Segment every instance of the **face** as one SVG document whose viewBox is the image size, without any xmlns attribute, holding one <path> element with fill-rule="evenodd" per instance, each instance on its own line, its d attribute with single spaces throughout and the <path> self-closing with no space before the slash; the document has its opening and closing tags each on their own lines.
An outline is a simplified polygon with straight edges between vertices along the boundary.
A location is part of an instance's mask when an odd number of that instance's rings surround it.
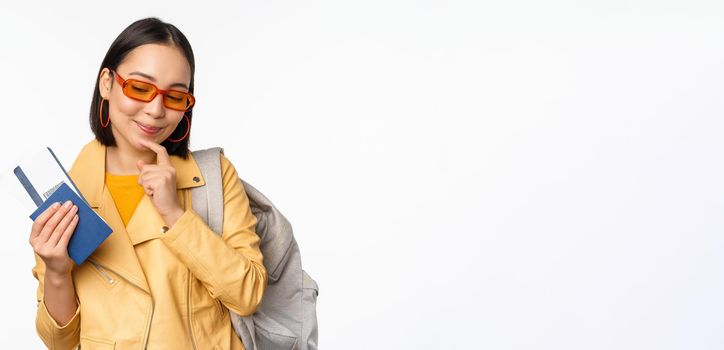
<svg viewBox="0 0 724 350">
<path fill-rule="evenodd" d="M 180 122 L 184 123 L 181 127 L 185 129 L 184 112 L 166 108 L 163 103 L 163 94 L 158 94 L 151 102 L 144 102 L 132 99 L 123 93 L 122 87 L 108 69 L 104 68 L 101 74 L 99 86 L 101 96 L 108 100 L 109 115 L 112 132 L 119 147 L 131 147 L 141 151 L 149 151 L 139 143 L 139 139 L 150 140 L 160 144 L 170 136 Z M 158 44 L 148 44 L 137 47 L 127 55 L 125 60 L 114 70 L 124 79 L 136 79 L 154 84 L 159 89 L 172 89 L 188 92 L 191 76 L 189 64 L 180 49 Z"/>
</svg>

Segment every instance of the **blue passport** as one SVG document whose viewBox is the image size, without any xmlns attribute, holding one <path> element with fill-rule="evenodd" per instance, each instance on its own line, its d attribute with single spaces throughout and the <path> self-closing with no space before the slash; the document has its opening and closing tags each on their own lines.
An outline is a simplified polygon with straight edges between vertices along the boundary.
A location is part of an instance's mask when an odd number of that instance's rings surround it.
<svg viewBox="0 0 724 350">
<path fill-rule="evenodd" d="M 112 232 L 111 227 L 77 194 L 63 181 L 59 186 L 30 216 L 33 221 L 49 207 L 56 202 L 62 204 L 69 200 L 78 207 L 77 214 L 79 218 L 74 232 L 68 244 L 68 253 L 71 259 L 79 266 Z"/>
</svg>

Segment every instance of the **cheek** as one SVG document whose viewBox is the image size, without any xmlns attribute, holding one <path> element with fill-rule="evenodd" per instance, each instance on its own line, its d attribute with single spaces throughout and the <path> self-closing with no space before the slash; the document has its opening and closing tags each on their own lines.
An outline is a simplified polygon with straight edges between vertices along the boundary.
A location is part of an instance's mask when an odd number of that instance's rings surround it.
<svg viewBox="0 0 724 350">
<path fill-rule="evenodd" d="M 142 102 L 133 100 L 128 98 L 117 98 L 115 101 L 115 107 L 116 111 L 123 115 L 128 116 L 132 116 L 137 114 L 143 107 Z"/>
<path fill-rule="evenodd" d="M 119 96 L 114 99 L 111 109 L 116 115 L 111 117 L 117 117 L 111 119 L 126 119 L 130 116 L 133 116 L 139 113 L 143 108 L 143 102 L 133 100 L 124 96 Z"/>
</svg>

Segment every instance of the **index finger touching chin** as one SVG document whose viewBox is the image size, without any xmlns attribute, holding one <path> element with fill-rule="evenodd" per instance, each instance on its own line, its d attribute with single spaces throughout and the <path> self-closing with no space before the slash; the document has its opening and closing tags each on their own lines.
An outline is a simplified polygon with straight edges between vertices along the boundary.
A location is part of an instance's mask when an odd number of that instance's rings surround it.
<svg viewBox="0 0 724 350">
<path fill-rule="evenodd" d="M 167 151 L 165 147 L 150 140 L 143 139 L 139 139 L 142 145 L 146 146 L 148 148 L 153 151 L 157 154 L 157 164 L 166 164 L 170 163 L 169 157 Z"/>
</svg>

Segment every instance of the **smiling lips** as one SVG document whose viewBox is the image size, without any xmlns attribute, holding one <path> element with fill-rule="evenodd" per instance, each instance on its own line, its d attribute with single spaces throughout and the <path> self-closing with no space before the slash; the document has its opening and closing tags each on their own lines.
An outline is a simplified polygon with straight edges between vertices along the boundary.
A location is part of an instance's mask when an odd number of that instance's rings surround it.
<svg viewBox="0 0 724 350">
<path fill-rule="evenodd" d="M 145 133 L 151 135 L 158 133 L 162 128 L 154 127 L 143 124 L 139 122 L 136 122 L 136 123 L 139 127 L 139 129 L 143 131 Z"/>
</svg>

